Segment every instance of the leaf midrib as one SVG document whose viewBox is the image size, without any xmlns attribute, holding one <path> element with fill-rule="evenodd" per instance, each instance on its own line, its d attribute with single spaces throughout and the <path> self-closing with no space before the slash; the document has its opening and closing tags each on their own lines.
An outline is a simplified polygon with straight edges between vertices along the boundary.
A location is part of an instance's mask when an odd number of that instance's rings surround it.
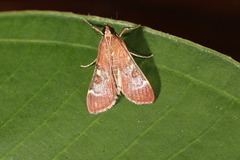
<svg viewBox="0 0 240 160">
<path fill-rule="evenodd" d="M 97 50 L 97 47 L 94 47 L 90 45 L 85 45 L 74 43 L 70 43 L 58 41 L 44 40 L 25 39 L 24 39 L 0 39 L 0 42 L 22 43 L 28 43 L 45 44 L 51 45 L 53 44 L 57 44 L 76 47 L 82 48 L 86 48 L 94 50 Z M 236 101 L 240 100 L 237 96 L 236 98 L 235 96 L 214 86 L 201 80 L 195 78 L 186 74 L 183 72 L 179 72 L 179 71 L 168 67 L 164 65 L 161 65 L 157 64 L 158 67 L 173 72 L 177 74 L 179 74 L 185 77 L 186 77 L 191 80 L 199 83 L 220 93 L 235 100 Z"/>
<path fill-rule="evenodd" d="M 82 48 L 86 48 L 90 49 L 97 50 L 97 47 L 95 47 L 88 45 L 84 45 L 77 43 L 70 43 L 58 41 L 45 40 L 41 40 L 27 39 L 0 39 L 0 42 L 4 42 L 17 43 L 29 43 L 44 44 L 49 45 L 56 44 L 61 45 L 72 46 Z"/>
</svg>

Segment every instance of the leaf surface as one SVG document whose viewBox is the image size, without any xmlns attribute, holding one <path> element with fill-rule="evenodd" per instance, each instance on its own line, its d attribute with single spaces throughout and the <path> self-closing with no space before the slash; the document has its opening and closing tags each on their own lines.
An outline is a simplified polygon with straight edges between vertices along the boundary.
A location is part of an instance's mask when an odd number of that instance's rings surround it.
<svg viewBox="0 0 240 160">
<path fill-rule="evenodd" d="M 131 52 L 141 55 L 149 55 L 154 54 L 154 58 L 144 59 L 134 57 L 137 63 L 151 83 L 154 90 L 156 99 L 152 105 L 137 105 L 120 96 L 113 108 L 101 114 L 93 115 L 88 113 L 86 105 L 86 95 L 94 68 L 94 65 L 84 69 L 79 66 L 89 64 L 96 58 L 98 45 L 102 36 L 81 19 L 87 18 L 91 23 L 101 29 L 103 28 L 103 23 L 108 23 L 119 33 L 123 27 L 132 27 L 137 25 L 126 22 L 111 20 L 98 17 L 77 15 L 69 13 L 28 11 L 22 12 L 8 12 L 0 14 L 0 129 L 0 159 L 32 159 L 36 160 L 41 159 L 105 159 L 225 159 L 239 159 L 240 141 L 240 67 L 239 63 L 224 55 L 212 50 L 186 40 L 163 33 L 143 26 L 135 30 L 125 32 L 122 37 Z"/>
</svg>

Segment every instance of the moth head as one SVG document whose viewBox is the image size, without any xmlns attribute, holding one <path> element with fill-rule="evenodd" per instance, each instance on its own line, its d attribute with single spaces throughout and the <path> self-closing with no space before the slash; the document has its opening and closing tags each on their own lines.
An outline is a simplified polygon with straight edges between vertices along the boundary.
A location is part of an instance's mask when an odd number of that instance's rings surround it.
<svg viewBox="0 0 240 160">
<path fill-rule="evenodd" d="M 110 35 L 112 34 L 116 34 L 115 30 L 113 29 L 115 28 L 110 27 L 108 24 L 104 23 L 104 27 L 105 26 L 102 31 L 102 34 L 103 32 L 106 37 L 112 36 Z"/>
</svg>

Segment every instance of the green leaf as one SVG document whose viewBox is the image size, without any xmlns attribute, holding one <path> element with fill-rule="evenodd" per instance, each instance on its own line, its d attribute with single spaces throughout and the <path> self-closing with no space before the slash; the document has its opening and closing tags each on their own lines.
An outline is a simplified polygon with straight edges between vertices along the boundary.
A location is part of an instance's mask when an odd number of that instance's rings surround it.
<svg viewBox="0 0 240 160">
<path fill-rule="evenodd" d="M 87 18 L 91 23 L 101 29 L 103 28 L 103 23 L 108 23 L 119 33 L 123 27 L 132 27 L 136 24 L 97 17 L 55 12 L 24 11 L 0 13 L 0 159 L 19 159 L 23 160 L 54 159 L 144 159 L 239 159 L 240 141 L 240 67 L 239 63 L 224 55 L 212 50 L 186 40 L 163 33 L 143 26 L 135 30 L 125 32 L 122 37 L 131 52 L 141 55 L 149 55 L 154 54 L 153 58 L 144 59 L 140 58 L 134 58 L 151 83 L 155 93 L 156 99 L 152 105 L 137 105 L 129 101 L 123 96 L 119 97 L 114 107 L 103 113 L 92 115 L 88 113 L 85 98 L 95 65 L 81 69 L 80 64 L 87 65 L 96 59 L 98 44 L 102 36 L 81 19 Z"/>
</svg>

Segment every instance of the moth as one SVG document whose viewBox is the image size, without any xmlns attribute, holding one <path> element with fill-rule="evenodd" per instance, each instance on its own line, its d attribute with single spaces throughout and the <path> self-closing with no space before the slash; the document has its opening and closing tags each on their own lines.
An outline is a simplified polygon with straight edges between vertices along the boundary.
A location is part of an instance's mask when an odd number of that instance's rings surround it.
<svg viewBox="0 0 240 160">
<path fill-rule="evenodd" d="M 137 104 L 148 104 L 153 103 L 154 99 L 154 93 L 152 88 L 149 82 L 134 60 L 131 54 L 138 57 L 145 58 L 149 58 L 154 55 L 146 56 L 142 56 L 129 52 L 124 42 L 120 37 L 127 30 L 132 30 L 137 28 L 141 25 L 133 28 L 127 27 L 123 28 L 119 35 L 111 28 L 108 24 L 104 23 L 104 27 L 102 31 L 93 25 L 85 19 L 83 20 L 90 25 L 94 29 L 98 32 L 102 34 L 102 37 L 98 47 L 98 55 L 96 59 L 91 63 L 87 65 L 81 65 L 81 67 L 87 67 L 91 65 L 96 62 L 96 66 L 91 80 L 86 99 L 88 110 L 91 114 L 95 114 L 106 111 L 112 107 L 115 103 L 117 95 L 124 94 L 127 99 Z"/>
</svg>

